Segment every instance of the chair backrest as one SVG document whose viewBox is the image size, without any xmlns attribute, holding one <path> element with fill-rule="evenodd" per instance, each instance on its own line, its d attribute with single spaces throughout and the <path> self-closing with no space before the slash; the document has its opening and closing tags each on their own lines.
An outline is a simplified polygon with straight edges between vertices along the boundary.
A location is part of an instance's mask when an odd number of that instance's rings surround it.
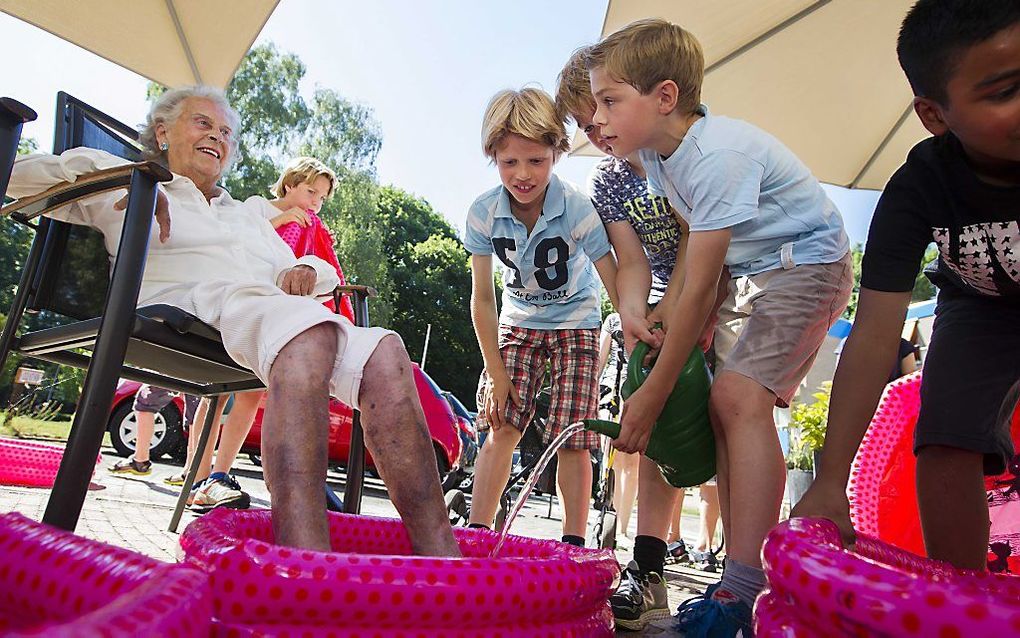
<svg viewBox="0 0 1020 638">
<path fill-rule="evenodd" d="M 40 222 L 40 234 L 36 241 L 45 241 L 28 308 L 32 310 L 44 310 L 79 320 L 96 317 L 101 313 L 108 288 L 110 263 L 101 234 L 90 228 L 46 218 Z M 139 161 L 141 157 L 137 131 L 66 93 L 58 92 L 56 118 L 53 152 L 57 154 L 69 149 L 83 146 L 103 150 L 132 161 Z"/>
</svg>

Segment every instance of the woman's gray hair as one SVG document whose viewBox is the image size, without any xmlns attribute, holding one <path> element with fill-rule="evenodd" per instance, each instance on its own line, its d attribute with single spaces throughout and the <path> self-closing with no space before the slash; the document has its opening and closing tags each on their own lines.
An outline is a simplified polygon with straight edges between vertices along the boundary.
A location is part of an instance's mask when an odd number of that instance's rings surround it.
<svg viewBox="0 0 1020 638">
<path fill-rule="evenodd" d="M 227 115 L 229 125 L 233 132 L 230 142 L 230 156 L 227 166 L 233 161 L 237 148 L 237 136 L 240 124 L 238 114 L 228 102 L 223 91 L 217 87 L 202 85 L 194 85 L 168 90 L 154 102 L 139 133 L 139 141 L 143 148 L 143 154 L 146 159 L 166 164 L 166 151 L 160 150 L 156 135 L 157 126 L 163 124 L 170 127 L 182 113 L 184 102 L 190 98 L 201 98 L 210 100 L 219 105 Z"/>
</svg>

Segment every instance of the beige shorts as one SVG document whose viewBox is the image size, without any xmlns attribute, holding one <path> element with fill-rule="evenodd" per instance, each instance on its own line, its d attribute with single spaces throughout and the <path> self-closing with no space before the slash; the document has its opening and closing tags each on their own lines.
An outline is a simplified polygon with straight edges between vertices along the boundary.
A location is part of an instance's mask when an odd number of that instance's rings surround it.
<svg viewBox="0 0 1020 638">
<path fill-rule="evenodd" d="M 848 305 L 853 283 L 852 259 L 849 253 L 838 261 L 827 264 L 808 264 L 730 279 L 728 297 L 720 309 L 714 340 L 717 359 L 716 370 L 735 372 L 752 379 L 775 394 L 777 407 L 788 407 L 812 364 L 828 330 Z"/>
<path fill-rule="evenodd" d="M 162 303 L 176 306 L 192 314 L 219 331 L 226 351 L 237 363 L 252 370 L 263 382 L 267 384 L 272 365 L 282 348 L 298 335 L 312 327 L 324 323 L 334 323 L 337 327 L 337 353 L 330 381 L 330 394 L 351 407 L 357 408 L 364 367 L 383 337 L 397 333 L 379 327 L 361 328 L 353 325 L 347 318 L 332 312 L 319 301 L 311 298 L 288 295 L 276 286 L 267 284 L 212 281 L 189 286 L 177 286 L 160 291 L 153 298 L 144 300 L 144 304 Z"/>
</svg>

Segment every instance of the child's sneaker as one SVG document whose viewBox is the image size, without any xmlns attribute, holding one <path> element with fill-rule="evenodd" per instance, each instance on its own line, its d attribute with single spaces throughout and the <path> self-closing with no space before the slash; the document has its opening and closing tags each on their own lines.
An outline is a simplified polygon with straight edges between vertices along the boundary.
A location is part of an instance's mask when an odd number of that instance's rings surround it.
<svg viewBox="0 0 1020 638">
<path fill-rule="evenodd" d="M 690 599 L 681 604 L 679 608 L 675 629 L 687 638 L 751 638 L 753 634 L 752 609 L 730 592 L 721 589 L 716 584 L 709 587 L 703 596 Z"/>
<path fill-rule="evenodd" d="M 714 553 L 710 551 L 691 550 L 689 553 L 690 560 L 694 567 L 704 572 L 715 573 L 718 571 L 718 559 Z"/>
<path fill-rule="evenodd" d="M 211 475 L 198 489 L 193 491 L 189 501 L 189 508 L 193 511 L 200 513 L 205 513 L 219 507 L 225 507 L 235 509 L 247 509 L 250 505 L 250 496 L 241 490 L 238 481 L 228 474 L 219 472 Z"/>
<path fill-rule="evenodd" d="M 623 572 L 620 585 L 610 599 L 613 614 L 618 627 L 634 631 L 641 631 L 653 620 L 669 617 L 668 592 L 662 576 L 656 573 L 639 571 L 636 561 L 631 561 Z"/>
<path fill-rule="evenodd" d="M 107 470 L 112 474 L 119 475 L 128 475 L 147 476 L 152 473 L 152 466 L 151 461 L 138 462 L 132 456 L 131 458 L 120 460 Z"/>
</svg>

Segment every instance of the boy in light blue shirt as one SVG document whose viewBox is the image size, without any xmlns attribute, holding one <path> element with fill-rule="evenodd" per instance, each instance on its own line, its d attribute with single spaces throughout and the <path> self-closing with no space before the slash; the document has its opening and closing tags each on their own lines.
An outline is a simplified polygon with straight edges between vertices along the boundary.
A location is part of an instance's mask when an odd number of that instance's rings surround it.
<svg viewBox="0 0 1020 638">
<path fill-rule="evenodd" d="M 481 195 L 469 209 L 464 242 L 471 255 L 472 284 L 471 313 L 485 366 L 478 393 L 480 429 L 492 428 L 477 459 L 469 525 L 488 528 L 493 524 L 500 496 L 509 477 L 513 451 L 533 417 L 548 363 L 551 378 L 550 407 L 543 440 L 548 443 L 571 423 L 597 416 L 597 379 L 598 335 L 601 322 L 598 284 L 592 271 L 597 269 L 615 305 L 615 260 L 603 225 L 588 196 L 551 174 L 554 163 L 570 147 L 562 121 L 557 116 L 551 98 L 538 88 L 497 92 L 486 109 L 482 134 L 484 152 L 498 167 L 502 185 Z M 562 541 L 584 546 L 592 476 L 590 451 L 599 448 L 598 435 L 584 430 L 568 438 L 558 453 L 557 479 L 564 510 Z M 503 306 L 498 320 L 493 287 L 493 254 L 503 265 Z"/>
<path fill-rule="evenodd" d="M 853 281 L 849 244 L 839 215 L 807 168 L 774 138 L 747 123 L 711 115 L 699 102 L 705 64 L 698 40 L 680 27 L 661 20 L 642 20 L 625 27 L 589 49 L 586 60 L 597 108 L 593 121 L 616 154 L 625 156 L 639 149 L 652 195 L 663 195 L 691 227 L 685 241 L 683 287 L 672 307 L 665 310 L 665 334 L 658 360 L 642 387 L 625 402 L 617 447 L 625 452 L 644 451 L 653 425 L 683 366 L 714 311 L 722 305 L 732 310 L 740 332 L 724 360 L 719 362 L 709 401 L 717 443 L 718 488 L 727 548 L 727 562 L 721 583 L 680 608 L 679 629 L 687 635 L 732 636 L 751 633 L 751 606 L 764 585 L 759 553 L 766 533 L 777 523 L 785 479 L 785 465 L 772 416 L 774 405 L 787 406 L 811 365 L 829 327 L 846 307 Z M 624 326 L 625 332 L 643 333 L 649 326 Z"/>
</svg>

